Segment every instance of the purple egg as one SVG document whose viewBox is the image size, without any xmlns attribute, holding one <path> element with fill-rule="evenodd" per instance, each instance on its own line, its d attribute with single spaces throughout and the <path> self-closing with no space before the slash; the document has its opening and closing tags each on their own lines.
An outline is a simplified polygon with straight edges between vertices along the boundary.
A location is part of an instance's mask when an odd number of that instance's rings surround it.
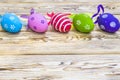
<svg viewBox="0 0 120 80">
<path fill-rule="evenodd" d="M 109 13 L 103 13 L 105 14 L 101 14 L 98 18 L 98 24 L 101 30 L 102 28 L 102 30 L 110 33 L 114 33 L 119 30 L 120 26 L 119 20 L 111 14 Z"/>
<path fill-rule="evenodd" d="M 46 19 L 43 15 L 36 13 L 35 13 L 34 9 L 31 9 L 31 15 L 29 16 L 25 15 L 21 15 L 21 17 L 29 19 L 28 20 L 27 29 L 29 29 L 29 28 L 36 32 L 41 33 L 43 33 L 47 31 L 48 29 L 48 23 Z"/>
<path fill-rule="evenodd" d="M 119 21 L 113 14 L 109 13 L 104 13 L 104 8 L 102 4 L 99 4 L 97 8 L 97 13 L 95 13 L 92 17 L 92 19 L 97 16 L 98 16 L 97 19 L 94 23 L 97 24 L 97 22 L 99 26 L 101 30 L 102 30 L 109 33 L 114 33 L 118 31 L 120 27 L 120 22 Z M 102 13 L 99 12 L 103 11 L 102 12 Z"/>
<path fill-rule="evenodd" d="M 46 32 L 48 29 L 48 24 L 46 18 L 40 14 L 33 13 L 35 14 L 30 15 L 28 19 L 28 25 L 30 26 L 27 26 L 33 30 L 33 31 L 38 32 Z"/>
</svg>

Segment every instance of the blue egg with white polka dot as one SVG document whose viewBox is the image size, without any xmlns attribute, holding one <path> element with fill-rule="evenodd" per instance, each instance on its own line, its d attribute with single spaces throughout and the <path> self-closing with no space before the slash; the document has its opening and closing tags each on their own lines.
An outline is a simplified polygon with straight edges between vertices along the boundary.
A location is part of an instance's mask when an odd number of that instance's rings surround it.
<svg viewBox="0 0 120 80">
<path fill-rule="evenodd" d="M 22 23 L 18 17 L 13 13 L 5 13 L 1 18 L 1 23 L 2 29 L 10 33 L 16 33 L 20 32 L 20 31 L 22 27 Z"/>
<path fill-rule="evenodd" d="M 119 30 L 120 26 L 120 22 L 119 21 L 116 17 L 109 13 L 104 13 L 100 15 L 97 20 L 98 20 L 98 24 L 101 30 L 102 28 L 102 30 L 110 33 L 114 33 Z"/>
</svg>

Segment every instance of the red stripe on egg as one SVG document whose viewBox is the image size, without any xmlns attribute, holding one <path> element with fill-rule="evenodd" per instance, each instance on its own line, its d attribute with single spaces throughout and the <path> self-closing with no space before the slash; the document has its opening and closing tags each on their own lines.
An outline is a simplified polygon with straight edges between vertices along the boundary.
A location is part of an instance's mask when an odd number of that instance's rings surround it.
<svg viewBox="0 0 120 80">
<path fill-rule="evenodd" d="M 58 22 L 59 22 L 57 26 L 56 25 L 57 29 L 57 30 L 61 31 L 60 30 L 59 28 L 61 27 L 62 22 L 66 20 L 68 18 L 65 18 L 67 16 L 64 17 L 63 15 L 64 18 L 61 18 L 60 18 Z"/>
<path fill-rule="evenodd" d="M 63 30 L 65 31 L 63 32 L 69 32 L 69 31 L 71 28 L 71 23 L 67 23 L 69 24 L 66 24 Z"/>
<path fill-rule="evenodd" d="M 67 20 L 66 16 L 60 16 L 60 17 L 57 22 L 55 26 L 55 27 L 58 31 L 59 28 L 57 27 L 61 25 L 59 24 L 64 21 L 66 18 Z"/>
<path fill-rule="evenodd" d="M 61 23 L 59 27 L 59 31 L 61 32 L 65 32 L 63 30 L 66 24 L 70 23 L 70 20 L 68 19 L 64 19 Z M 65 31 L 66 33 L 66 30 Z"/>
<path fill-rule="evenodd" d="M 51 24 L 53 25 L 55 23 L 56 19 L 58 16 L 59 15 L 61 14 L 59 13 L 57 14 L 56 14 L 52 17 L 52 21 Z"/>
<path fill-rule="evenodd" d="M 57 26 L 58 27 L 57 25 L 56 27 L 57 22 L 59 22 L 59 21 L 63 16 L 64 18 L 64 14 L 56 14 L 58 15 L 54 18 L 53 19 L 53 24 L 55 29 L 58 30 Z"/>
<path fill-rule="evenodd" d="M 60 13 L 56 14 L 52 17 L 51 22 L 52 27 L 53 26 L 56 31 L 62 32 L 66 32 L 70 31 L 71 25 L 72 24 L 70 19 L 68 18 L 66 14 L 63 14 Z"/>
<path fill-rule="evenodd" d="M 57 25 L 59 22 L 61 18 L 62 16 L 63 18 L 63 14 L 58 14 L 60 15 L 56 16 L 57 17 L 53 20 L 56 22 L 53 22 L 53 24 L 56 30 L 58 30 L 57 26 L 58 27 Z"/>
</svg>

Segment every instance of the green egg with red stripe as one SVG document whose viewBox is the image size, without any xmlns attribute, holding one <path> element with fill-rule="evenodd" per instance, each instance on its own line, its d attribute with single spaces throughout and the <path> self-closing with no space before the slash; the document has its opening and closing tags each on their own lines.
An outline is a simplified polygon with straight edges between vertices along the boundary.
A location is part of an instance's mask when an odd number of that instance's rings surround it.
<svg viewBox="0 0 120 80">
<path fill-rule="evenodd" d="M 94 30 L 94 23 L 90 16 L 87 14 L 84 13 L 80 14 L 76 14 L 73 19 L 73 23 L 74 27 L 77 31 L 85 33 L 89 33 Z"/>
</svg>

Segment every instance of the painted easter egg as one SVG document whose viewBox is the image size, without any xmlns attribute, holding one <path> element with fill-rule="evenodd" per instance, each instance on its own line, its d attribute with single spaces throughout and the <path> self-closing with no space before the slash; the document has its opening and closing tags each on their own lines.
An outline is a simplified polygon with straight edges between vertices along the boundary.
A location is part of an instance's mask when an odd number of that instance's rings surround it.
<svg viewBox="0 0 120 80">
<path fill-rule="evenodd" d="M 66 33 L 64 32 L 69 32 L 71 28 L 72 23 L 71 22 L 71 21 L 66 14 L 58 13 L 59 14 L 54 14 L 51 18 L 51 24 L 54 28 L 56 31 Z"/>
<path fill-rule="evenodd" d="M 30 27 L 33 31 L 42 33 L 47 31 L 48 29 L 48 23 L 45 17 L 44 16 L 40 14 L 34 13 L 35 14 L 31 14 L 28 18 L 28 23 L 29 29 Z"/>
<path fill-rule="evenodd" d="M 100 15 L 97 20 L 98 22 L 98 24 L 101 30 L 102 28 L 102 30 L 110 33 L 114 33 L 119 30 L 120 26 L 119 20 L 114 16 L 112 14 L 108 13 L 104 13 Z"/>
<path fill-rule="evenodd" d="M 94 28 L 94 23 L 90 17 L 89 15 L 85 14 L 76 14 L 73 19 L 73 24 L 76 30 L 80 32 L 87 33 L 91 32 Z"/>
<path fill-rule="evenodd" d="M 69 18 L 73 20 L 73 18 L 74 18 L 76 14 L 72 13 L 72 14 L 68 16 Z M 90 16 L 91 18 L 92 16 L 92 14 L 90 13 L 83 13 Z M 72 24 L 71 30 L 73 30 L 74 29 L 74 25 Z"/>
<path fill-rule="evenodd" d="M 22 18 L 24 18 L 28 19 L 27 29 L 30 29 L 34 31 L 39 33 L 43 33 L 47 31 L 48 29 L 48 23 L 45 17 L 41 14 L 36 13 L 34 9 L 31 9 L 30 14 L 29 16 L 25 14 L 21 15 Z"/>
<path fill-rule="evenodd" d="M 101 30 L 106 31 L 104 32 L 114 33 L 119 30 L 120 26 L 120 22 L 119 21 L 115 16 L 110 13 L 104 13 L 104 8 L 102 4 L 99 4 L 97 8 L 97 13 L 95 13 L 92 17 L 92 19 L 96 17 L 97 17 L 96 21 L 93 23 L 97 24 L 97 22 Z M 102 12 L 102 13 L 99 12 L 103 11 Z"/>
<path fill-rule="evenodd" d="M 12 33 L 16 33 L 20 32 L 20 31 L 22 27 L 22 22 L 20 20 L 15 14 L 11 13 L 8 13 L 4 14 L 1 18 L 1 23 L 2 29 L 8 32 Z"/>
</svg>

